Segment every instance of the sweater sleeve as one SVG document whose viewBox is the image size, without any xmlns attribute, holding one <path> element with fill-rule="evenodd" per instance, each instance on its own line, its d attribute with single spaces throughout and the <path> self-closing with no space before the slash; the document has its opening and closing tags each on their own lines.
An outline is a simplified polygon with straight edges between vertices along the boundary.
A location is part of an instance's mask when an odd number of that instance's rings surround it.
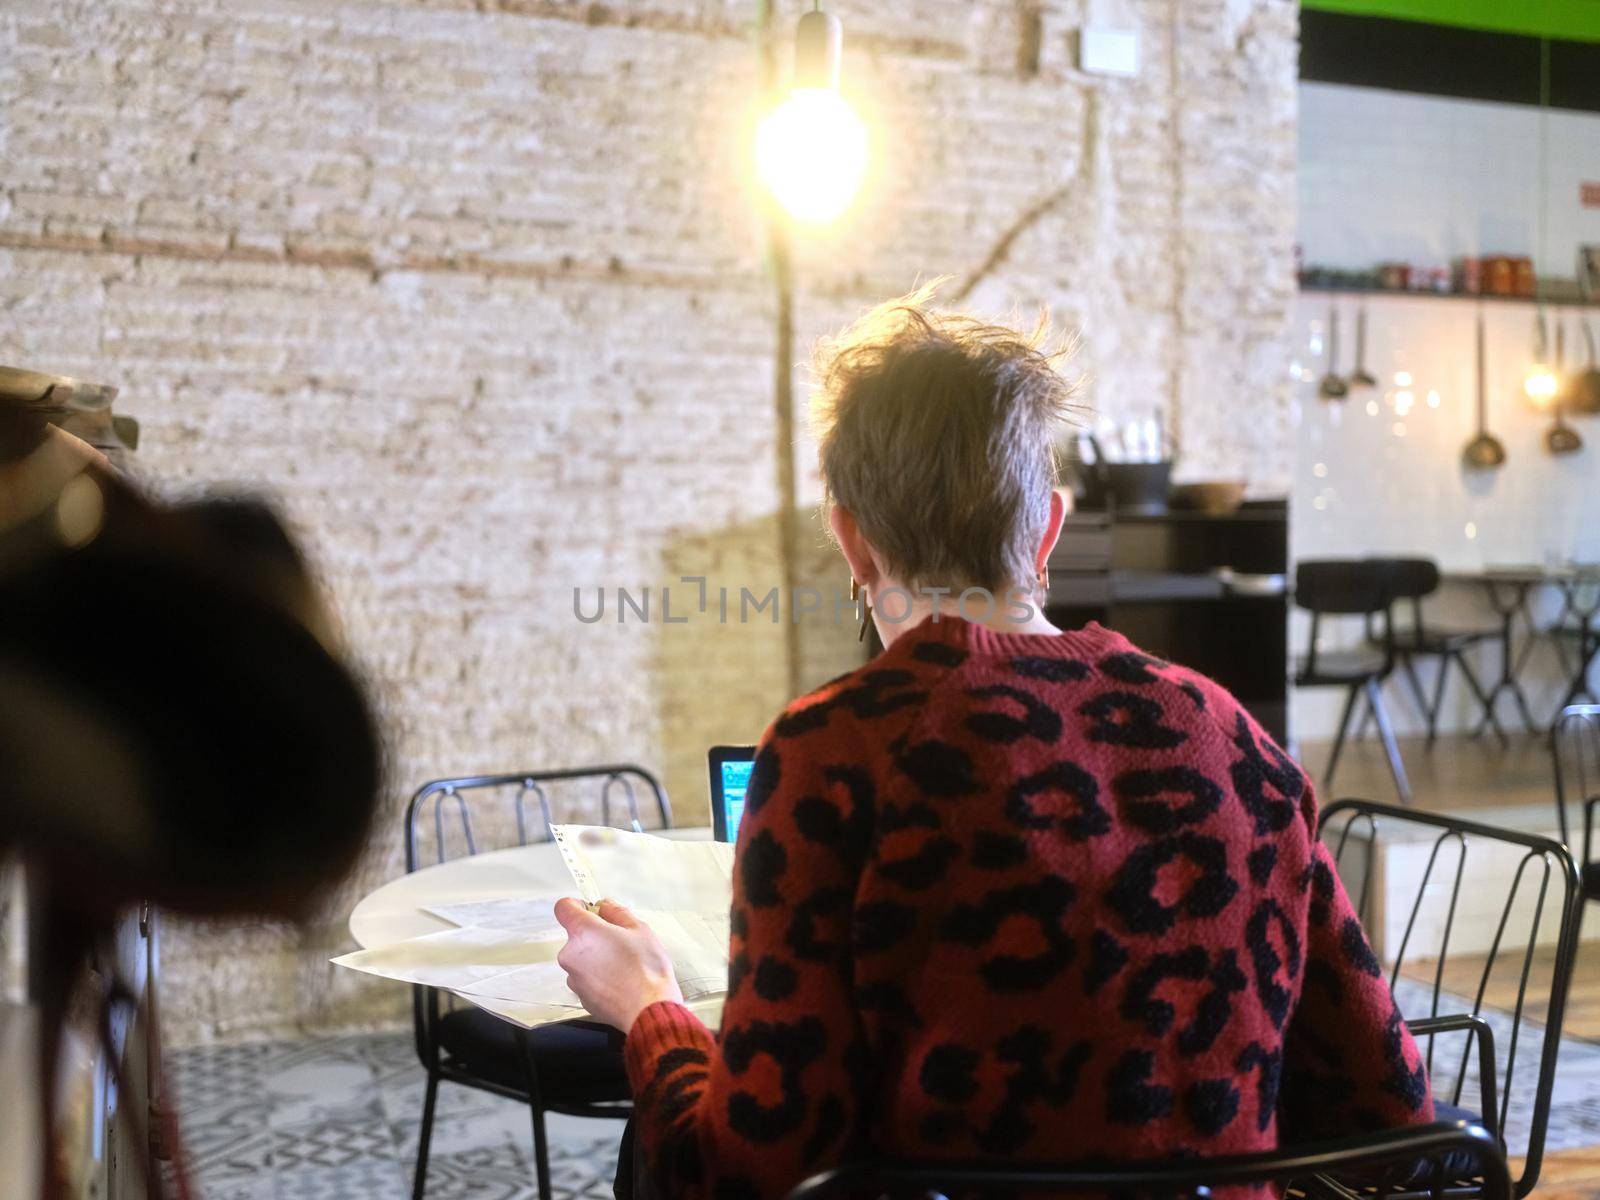
<svg viewBox="0 0 1600 1200">
<path fill-rule="evenodd" d="M 624 1058 L 634 1094 L 636 1126 L 653 1179 L 664 1195 L 732 1200 L 782 1195 L 803 1178 L 842 1160 L 857 1120 L 860 1091 L 850 1071 L 861 1058 L 851 983 L 850 932 L 856 885 L 862 866 L 870 789 L 856 768 L 825 766 L 820 730 L 789 715 L 769 730 L 756 756 L 740 830 L 733 889 L 729 983 L 720 1033 L 715 1036 L 681 1005 L 664 1001 L 644 1010 L 627 1035 Z M 785 738 L 786 721 L 803 730 Z"/>
<path fill-rule="evenodd" d="M 1286 1143 L 1434 1120 L 1426 1067 L 1391 993 L 1385 973 L 1371 947 L 1325 845 L 1314 836 L 1309 875 L 1310 900 L 1302 991 L 1285 1034 L 1280 1097 L 1280 1139 Z"/>
</svg>

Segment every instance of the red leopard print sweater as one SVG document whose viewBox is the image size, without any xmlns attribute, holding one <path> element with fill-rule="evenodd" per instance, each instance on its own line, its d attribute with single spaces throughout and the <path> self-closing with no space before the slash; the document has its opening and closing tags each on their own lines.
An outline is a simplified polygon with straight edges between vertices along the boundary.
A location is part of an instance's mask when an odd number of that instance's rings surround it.
<svg viewBox="0 0 1600 1200">
<path fill-rule="evenodd" d="M 871 664 L 792 704 L 763 737 L 749 788 L 735 867 L 729 995 L 719 1035 L 675 1002 L 648 1007 L 628 1033 L 624 1050 L 651 1176 L 665 1197 L 776 1198 L 814 1171 L 857 1157 L 989 1157 L 1060 1161 L 1242 1152 L 1321 1135 L 1432 1119 L 1426 1072 L 1316 830 L 1316 803 L 1306 777 L 1223 689 L 1205 678 L 1150 657 L 1099 625 L 1058 636 L 1002 635 L 948 616 L 908 632 Z"/>
</svg>

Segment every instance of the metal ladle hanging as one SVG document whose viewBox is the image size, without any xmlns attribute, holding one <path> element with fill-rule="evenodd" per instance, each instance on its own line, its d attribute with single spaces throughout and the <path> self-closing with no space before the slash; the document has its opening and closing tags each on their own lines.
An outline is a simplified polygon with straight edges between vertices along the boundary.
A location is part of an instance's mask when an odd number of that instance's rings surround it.
<svg viewBox="0 0 1600 1200">
<path fill-rule="evenodd" d="M 1545 432 L 1545 448 L 1553 455 L 1564 455 L 1581 451 L 1583 444 L 1581 436 L 1565 422 L 1564 410 L 1572 390 L 1565 372 L 1565 323 L 1558 316 L 1556 328 L 1555 349 L 1555 373 L 1558 383 L 1557 392 L 1553 400 L 1554 424 Z"/>
<path fill-rule="evenodd" d="M 1338 311 L 1336 306 L 1331 306 L 1329 316 L 1328 355 L 1328 370 L 1319 385 L 1318 394 L 1323 400 L 1330 401 L 1344 400 L 1349 395 L 1349 385 L 1337 372 L 1338 350 Z"/>
<path fill-rule="evenodd" d="M 1347 382 L 1349 391 L 1372 389 L 1378 385 L 1378 380 L 1366 369 L 1368 314 L 1367 306 L 1363 303 L 1358 310 L 1357 319 L 1356 350 L 1356 366 Z"/>
<path fill-rule="evenodd" d="M 1463 451 L 1464 464 L 1470 469 L 1495 469 L 1506 461 L 1506 449 L 1498 438 L 1488 432 L 1487 425 L 1486 355 L 1484 318 L 1481 310 L 1476 320 L 1477 434 Z"/>
<path fill-rule="evenodd" d="M 1600 357 L 1597 353 L 1595 335 L 1586 317 L 1582 323 L 1588 354 L 1588 365 L 1586 369 L 1575 373 L 1568 394 L 1569 406 L 1574 413 L 1586 415 L 1600 414 Z"/>
</svg>

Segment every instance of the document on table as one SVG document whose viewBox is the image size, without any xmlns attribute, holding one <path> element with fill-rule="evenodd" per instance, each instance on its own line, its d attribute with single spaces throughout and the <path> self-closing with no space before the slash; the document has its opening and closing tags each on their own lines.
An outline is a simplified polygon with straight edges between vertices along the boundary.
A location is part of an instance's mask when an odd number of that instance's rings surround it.
<svg viewBox="0 0 1600 1200">
<path fill-rule="evenodd" d="M 555 898 L 515 896 L 425 906 L 425 911 L 460 927 L 524 932 L 530 934 L 560 934 L 562 929 L 553 912 Z"/>
<path fill-rule="evenodd" d="M 566 986 L 565 974 L 554 961 L 565 941 L 563 933 L 530 935 L 521 931 L 464 928 L 443 931 L 333 958 L 334 964 L 387 978 L 469 994 L 475 991 L 501 999 L 582 1009 L 581 1003 Z M 507 976 L 517 977 L 505 983 L 496 982 Z"/>
<path fill-rule="evenodd" d="M 558 825 L 551 831 L 581 897 L 591 903 L 608 897 L 628 907 L 658 934 L 671 959 L 685 999 L 691 1003 L 726 991 L 734 846 L 725 843 L 680 841 L 605 827 Z M 584 1011 L 555 958 L 567 939 L 552 911 L 558 897 L 521 895 L 466 900 L 425 907 L 426 911 L 459 927 L 334 958 L 334 964 L 397 980 L 444 989 L 481 1003 L 529 1006 L 520 1023 L 528 1025 L 572 1018 Z"/>
</svg>

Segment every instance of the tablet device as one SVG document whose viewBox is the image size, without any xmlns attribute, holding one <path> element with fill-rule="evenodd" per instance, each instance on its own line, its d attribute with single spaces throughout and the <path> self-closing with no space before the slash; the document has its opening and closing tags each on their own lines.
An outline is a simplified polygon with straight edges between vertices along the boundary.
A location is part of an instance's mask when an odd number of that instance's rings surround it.
<svg viewBox="0 0 1600 1200">
<path fill-rule="evenodd" d="M 708 752 L 712 819 L 715 841 L 735 842 L 745 803 L 745 796 L 756 750 L 755 746 L 724 746 L 713 746 Z"/>
</svg>

